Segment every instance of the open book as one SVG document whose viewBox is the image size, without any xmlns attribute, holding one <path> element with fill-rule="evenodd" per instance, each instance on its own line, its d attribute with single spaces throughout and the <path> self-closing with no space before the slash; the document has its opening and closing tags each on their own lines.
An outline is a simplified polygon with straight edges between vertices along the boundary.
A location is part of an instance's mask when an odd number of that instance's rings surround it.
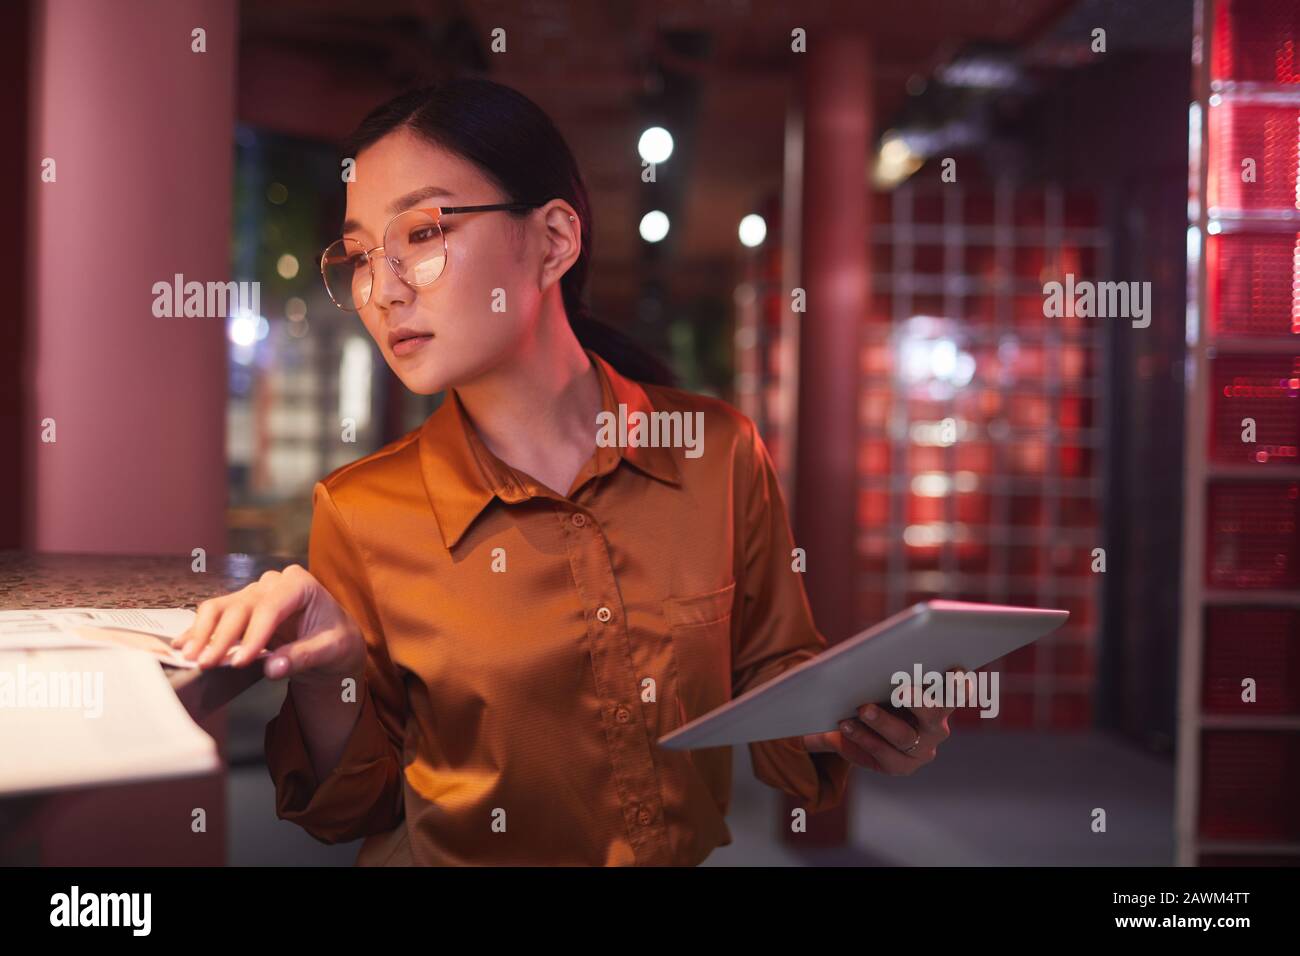
<svg viewBox="0 0 1300 956">
<path fill-rule="evenodd" d="M 153 655 L 106 645 L 0 650 L 0 793 L 5 795 L 53 789 L 209 773 L 220 768 L 216 744 L 189 716 Z"/>
<path fill-rule="evenodd" d="M 170 667 L 197 668 L 198 664 L 183 657 L 169 642 L 192 625 L 196 617 L 194 610 L 182 608 L 138 608 L 116 609 L 82 608 L 57 608 L 30 610 L 0 610 L 0 650 L 24 649 L 81 648 L 107 645 L 146 652 Z M 258 657 L 269 655 L 264 649 Z M 235 652 L 236 644 L 228 653 Z"/>
<path fill-rule="evenodd" d="M 193 624 L 196 612 L 183 608 L 58 608 L 26 610 L 0 610 L 0 795 L 206 773 L 220 767 L 215 741 L 190 718 L 161 666 L 192 669 L 199 665 L 181 656 L 169 643 Z"/>
</svg>

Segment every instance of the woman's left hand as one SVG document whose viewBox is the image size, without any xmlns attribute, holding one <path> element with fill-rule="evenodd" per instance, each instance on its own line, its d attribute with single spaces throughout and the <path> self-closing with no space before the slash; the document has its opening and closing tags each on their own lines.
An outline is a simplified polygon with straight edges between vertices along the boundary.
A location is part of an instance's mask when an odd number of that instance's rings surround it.
<svg viewBox="0 0 1300 956">
<path fill-rule="evenodd" d="M 927 706 L 920 704 L 891 713 L 888 709 L 877 704 L 869 703 L 858 707 L 856 719 L 841 721 L 840 730 L 804 735 L 803 744 L 809 752 L 835 752 L 853 764 L 893 776 L 909 776 L 936 757 L 938 745 L 951 736 L 946 722 L 956 707 Z"/>
</svg>

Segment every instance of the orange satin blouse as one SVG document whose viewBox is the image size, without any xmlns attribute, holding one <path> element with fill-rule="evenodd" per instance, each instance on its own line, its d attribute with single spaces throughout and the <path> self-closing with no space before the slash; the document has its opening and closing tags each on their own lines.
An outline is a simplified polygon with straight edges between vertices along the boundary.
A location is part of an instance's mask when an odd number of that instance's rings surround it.
<svg viewBox="0 0 1300 956">
<path fill-rule="evenodd" d="M 358 623 L 367 642 L 366 692 L 340 706 L 362 708 L 338 767 L 317 781 L 302 739 L 291 688 L 264 738 L 279 814 L 329 844 L 366 836 L 357 864 L 695 865 L 732 838 L 724 819 L 731 798 L 731 747 L 671 752 L 655 745 L 659 737 L 820 652 L 827 643 L 814 624 L 799 573 L 792 570 L 792 536 L 772 461 L 751 419 L 723 401 L 672 388 L 635 383 L 587 349 L 600 378 L 605 410 L 702 412 L 702 453 L 693 458 L 685 447 L 598 446 L 564 498 L 492 455 L 469 422 L 454 388 L 423 425 L 382 449 L 334 471 L 315 484 L 308 568 Z M 797 797 L 811 813 L 841 801 L 850 765 L 835 753 L 807 753 L 798 737 L 749 744 L 755 776 Z"/>
</svg>

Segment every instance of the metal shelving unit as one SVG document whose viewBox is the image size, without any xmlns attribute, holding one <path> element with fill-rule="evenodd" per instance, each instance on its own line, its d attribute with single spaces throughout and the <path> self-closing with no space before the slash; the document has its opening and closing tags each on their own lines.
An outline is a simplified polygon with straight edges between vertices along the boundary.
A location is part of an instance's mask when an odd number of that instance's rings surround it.
<svg viewBox="0 0 1300 956">
<path fill-rule="evenodd" d="M 1105 449 L 1105 359 L 1111 319 L 1043 317 L 1044 284 L 1072 272 L 1078 281 L 1107 274 L 1108 243 L 1095 196 L 1068 194 L 1053 184 L 1028 186 L 1002 181 L 984 187 L 904 185 L 878 199 L 873 231 L 876 311 L 864 325 L 860 530 L 862 619 L 875 621 L 932 596 L 1072 609 L 1073 621 L 1056 636 L 992 664 L 1005 677 L 1002 728 L 1080 729 L 1091 724 L 1096 629 L 1101 619 L 1101 576 L 1090 571 L 1091 549 L 1100 546 Z M 957 440 L 935 445 L 924 436 L 945 419 L 953 419 Z"/>
<path fill-rule="evenodd" d="M 1295 456 L 1300 424 L 1300 195 L 1296 191 L 1300 157 L 1295 130 L 1300 119 L 1300 74 L 1294 62 L 1300 4 L 1283 0 L 1198 0 L 1193 54 L 1194 98 L 1190 111 L 1185 500 L 1176 815 L 1177 864 L 1300 862 L 1300 824 L 1295 813 L 1295 786 L 1300 780 L 1300 543 L 1297 534 L 1300 473 Z M 1243 416 L 1259 419 L 1255 444 L 1231 441 Z M 1247 676 L 1259 681 L 1258 702 L 1240 701 L 1240 683 Z M 1253 182 L 1240 174 L 1247 158 L 1257 165 Z"/>
</svg>

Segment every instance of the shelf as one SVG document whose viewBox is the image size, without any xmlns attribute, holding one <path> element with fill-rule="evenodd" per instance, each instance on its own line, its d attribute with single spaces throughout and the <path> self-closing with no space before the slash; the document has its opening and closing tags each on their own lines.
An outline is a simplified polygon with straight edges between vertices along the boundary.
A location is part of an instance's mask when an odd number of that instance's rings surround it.
<svg viewBox="0 0 1300 956">
<path fill-rule="evenodd" d="M 1010 593 L 1036 593 L 1047 590 L 1060 597 L 1094 597 L 1098 583 L 1082 576 L 1074 579 L 1047 575 L 1008 575 L 947 572 L 940 570 L 911 570 L 900 575 L 908 589 L 921 592 L 950 593 L 971 593 L 996 591 Z M 865 581 L 879 581 L 875 576 L 867 575 Z M 932 583 L 941 583 L 942 587 L 933 587 Z M 867 591 L 870 587 L 863 583 L 862 588 Z M 1077 642 L 1091 644 L 1087 639 Z"/>
<path fill-rule="evenodd" d="M 1207 211 L 1207 216 L 1210 222 L 1219 226 L 1218 230 L 1205 229 L 1210 236 L 1235 232 L 1260 231 L 1292 232 L 1300 228 L 1300 210 L 1281 208 L 1266 210 L 1251 210 L 1225 209 L 1221 207 L 1210 207 Z"/>
<path fill-rule="evenodd" d="M 969 533 L 978 529 L 979 533 L 954 543 L 961 545 L 981 547 L 986 546 L 1042 546 L 1045 533 L 1050 535 L 1052 545 L 1100 546 L 1102 531 L 1096 528 L 1079 528 L 1057 527 L 1048 529 L 1036 526 L 1023 528 L 1007 527 L 998 528 L 954 521 Z M 859 538 L 885 535 L 889 532 L 886 527 L 874 528 L 868 527 L 859 532 Z M 950 525 L 946 522 L 923 522 L 928 525 Z M 859 545 L 859 555 L 865 554 Z M 1296 596 L 1296 603 L 1300 603 L 1300 596 Z M 1057 576 L 1050 580 L 1063 580 Z M 938 546 L 926 545 L 932 549 Z"/>
<path fill-rule="evenodd" d="M 1021 345 L 1046 345 L 1049 337 L 1053 346 L 1068 345 L 1091 349 L 1100 347 L 1097 341 L 1100 326 L 1090 329 L 1064 330 L 1050 326 L 1047 322 L 1032 324 L 1008 324 L 1002 328 L 994 323 L 983 325 L 972 324 L 970 318 L 962 318 L 963 326 L 960 336 L 964 344 L 998 344 L 1003 338 L 1013 338 Z M 889 344 L 899 332 L 893 325 L 882 323 L 876 324 L 866 324 L 861 332 L 867 345 Z"/>
<path fill-rule="evenodd" d="M 1106 246 L 1106 233 L 1099 228 L 1061 227 L 1012 225 L 1008 227 L 955 224 L 903 222 L 890 221 L 873 223 L 871 241 L 876 244 L 896 244 L 899 238 L 910 239 L 913 245 L 945 245 L 963 247 L 988 246 L 1043 248 L 1047 237 L 1060 245 L 1102 248 Z"/>
<path fill-rule="evenodd" d="M 896 441 L 907 447 L 934 448 L 955 447 L 960 444 L 978 441 L 1000 444 L 1031 441 L 1050 442 L 1057 448 L 1099 448 L 1104 435 L 1098 430 L 1061 430 L 1008 428 L 1005 433 L 996 435 L 988 434 L 964 435 L 950 445 L 925 445 L 911 441 L 907 434 L 895 438 L 888 429 L 877 426 L 863 426 L 859 432 L 862 437 Z M 923 421 L 913 421 L 912 424 L 936 424 L 943 419 L 931 419 Z"/>
<path fill-rule="evenodd" d="M 985 276 L 977 276 L 948 273 L 877 273 L 873 275 L 873 290 L 892 293 L 898 291 L 931 295 L 952 295 L 966 298 L 1004 296 L 1039 297 L 1043 296 L 1043 283 L 1024 278 L 992 279 Z"/>
<path fill-rule="evenodd" d="M 1217 94 L 1223 103 L 1240 104 L 1261 104 L 1300 107 L 1300 84 L 1282 84 L 1226 80 L 1210 80 L 1209 87 L 1211 94 Z"/>
<path fill-rule="evenodd" d="M 1201 713 L 1199 723 L 1202 730 L 1251 730 L 1274 731 L 1300 731 L 1300 714 L 1292 715 L 1283 714 L 1254 716 L 1246 715 L 1211 714 Z"/>
<path fill-rule="evenodd" d="M 1256 590 L 1244 590 L 1206 589 L 1202 595 L 1202 603 L 1206 605 L 1225 606 L 1267 606 L 1300 607 L 1300 592 L 1296 591 L 1255 589 Z"/>
<path fill-rule="evenodd" d="M 921 497 L 948 497 L 952 495 L 991 494 L 996 495 L 1034 495 L 1043 493 L 1048 476 L 1021 477 L 991 476 L 975 473 L 976 484 L 973 488 L 955 490 L 946 495 Z M 1056 477 L 1051 479 L 1053 491 L 1059 495 L 1074 498 L 1090 498 L 1099 501 L 1103 499 L 1104 490 L 1102 480 L 1094 478 L 1081 478 L 1077 479 Z M 897 475 L 867 474 L 860 476 L 859 490 L 880 491 L 904 495 L 912 495 L 912 481 L 917 476 Z M 964 470 L 949 471 L 935 469 L 928 472 L 918 472 L 917 474 L 935 474 L 950 476 Z"/>
<path fill-rule="evenodd" d="M 1205 854 L 1209 853 L 1243 855 L 1285 855 L 1300 854 L 1300 843 L 1293 843 L 1266 841 L 1236 841 L 1202 840 L 1194 840 L 1197 853 Z"/>
<path fill-rule="evenodd" d="M 1209 480 L 1288 481 L 1300 480 L 1300 464 L 1242 464 L 1212 463 L 1207 466 L 1207 476 Z"/>
<path fill-rule="evenodd" d="M 1300 335 L 1271 337 L 1227 336 L 1217 336 L 1212 334 L 1207 336 L 1205 344 L 1209 357 L 1228 354 L 1260 354 L 1291 355 L 1300 354 Z"/>
</svg>

